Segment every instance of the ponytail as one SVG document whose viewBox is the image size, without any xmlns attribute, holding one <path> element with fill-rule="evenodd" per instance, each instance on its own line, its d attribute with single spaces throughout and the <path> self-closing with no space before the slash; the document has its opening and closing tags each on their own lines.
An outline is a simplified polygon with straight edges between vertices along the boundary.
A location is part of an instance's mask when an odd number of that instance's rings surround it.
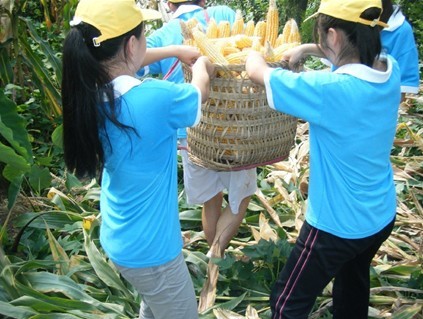
<svg viewBox="0 0 423 319">
<path fill-rule="evenodd" d="M 105 41 L 98 47 L 94 47 L 92 39 L 100 34 L 97 29 L 87 23 L 81 23 L 71 29 L 65 40 L 63 48 L 63 73 L 62 82 L 63 130 L 64 160 L 67 167 L 78 176 L 95 177 L 98 170 L 104 163 L 104 152 L 99 136 L 99 130 L 104 130 L 107 139 L 107 132 L 105 128 L 105 120 L 109 120 L 115 125 L 123 129 L 131 128 L 117 121 L 118 110 L 120 106 L 119 99 L 115 99 L 112 80 L 108 74 L 105 64 L 123 49 L 125 49 L 128 39 L 133 35 L 140 37 L 143 28 L 142 24 L 122 36 Z"/>
</svg>

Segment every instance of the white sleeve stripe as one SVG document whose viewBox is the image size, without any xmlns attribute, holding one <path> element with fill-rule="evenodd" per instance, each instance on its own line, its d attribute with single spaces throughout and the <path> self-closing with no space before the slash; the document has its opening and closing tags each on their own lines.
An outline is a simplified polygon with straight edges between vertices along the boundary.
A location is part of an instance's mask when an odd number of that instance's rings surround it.
<svg viewBox="0 0 423 319">
<path fill-rule="evenodd" d="M 273 99 L 273 95 L 270 83 L 270 75 L 273 69 L 269 69 L 269 71 L 265 72 L 264 76 L 264 80 L 266 92 L 267 100 L 270 108 L 276 110 Z"/>
<path fill-rule="evenodd" d="M 194 85 L 195 88 L 198 94 L 198 103 L 197 114 L 196 119 L 194 123 L 191 127 L 193 127 L 199 124 L 201 116 L 201 110 L 202 102 L 201 104 L 202 99 L 202 95 L 200 89 L 196 86 Z"/>
</svg>

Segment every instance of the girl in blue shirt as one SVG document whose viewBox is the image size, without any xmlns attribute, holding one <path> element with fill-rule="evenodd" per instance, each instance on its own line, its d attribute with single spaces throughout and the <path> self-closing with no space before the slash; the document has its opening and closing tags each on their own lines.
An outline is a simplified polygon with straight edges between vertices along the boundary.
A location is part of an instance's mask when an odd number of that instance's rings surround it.
<svg viewBox="0 0 423 319">
<path fill-rule="evenodd" d="M 370 289 L 369 268 L 373 257 L 392 231 L 396 210 L 396 196 L 390 154 L 396 130 L 397 114 L 400 98 L 400 71 L 396 62 L 391 56 L 382 56 L 379 26 L 387 26 L 379 20 L 381 12 L 381 0 L 322 0 L 316 16 L 315 32 L 318 37 L 318 44 L 305 44 L 287 52 L 285 59 L 292 65 L 308 54 L 328 59 L 333 65 L 333 72 L 314 71 L 299 73 L 267 66 L 262 56 L 257 53 L 251 53 L 246 62 L 247 73 L 254 82 L 265 85 L 269 106 L 277 110 L 308 121 L 310 126 L 310 169 L 309 192 L 305 220 L 295 245 L 271 292 L 270 300 L 273 319 L 307 319 L 317 297 L 328 283 L 333 279 L 333 319 L 368 319 L 369 293 Z"/>
<path fill-rule="evenodd" d="M 177 192 L 177 130 L 198 123 L 202 104 L 208 98 L 209 86 L 209 75 L 213 73 L 213 66 L 207 58 L 200 56 L 192 66 L 193 79 L 191 83 L 176 84 L 156 79 L 141 81 L 136 78 L 136 72 L 144 64 L 150 63 L 157 59 L 181 53 L 178 57 L 189 63 L 191 58 L 199 55 L 190 49 L 185 52 L 179 47 L 146 50 L 146 39 L 144 33 L 144 21 L 161 16 L 139 8 L 133 0 L 81 0 L 78 4 L 70 31 L 65 40 L 63 51 L 63 72 L 62 91 L 64 138 L 64 157 L 67 167 L 79 176 L 95 177 L 98 169 L 102 169 L 100 205 L 101 217 L 100 240 L 102 247 L 121 273 L 137 290 L 141 296 L 140 319 L 163 319 L 167 318 L 190 319 L 198 318 L 197 306 L 193 284 L 182 254 L 182 239 L 179 220 Z"/>
<path fill-rule="evenodd" d="M 401 71 L 401 85 L 402 99 L 404 99 L 406 93 L 417 94 L 419 90 L 419 84 L 420 80 L 419 71 L 419 63 L 418 52 L 412 28 L 398 5 L 393 5 L 392 0 L 382 0 L 383 10 L 381 17 L 381 21 L 387 23 L 388 27 L 383 28 L 381 32 L 381 40 L 383 49 L 397 60 Z"/>
</svg>

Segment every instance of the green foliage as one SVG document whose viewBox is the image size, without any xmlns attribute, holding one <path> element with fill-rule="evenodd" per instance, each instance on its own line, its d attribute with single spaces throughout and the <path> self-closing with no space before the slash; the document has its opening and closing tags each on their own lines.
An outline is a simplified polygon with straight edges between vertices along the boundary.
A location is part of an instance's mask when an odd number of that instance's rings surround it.
<svg viewBox="0 0 423 319">
<path fill-rule="evenodd" d="M 99 187 L 95 181 L 80 181 L 64 169 L 61 145 L 60 92 L 61 70 L 60 60 L 61 44 L 78 0 L 73 0 L 60 3 L 31 0 L 17 3 L 11 14 L 14 38 L 0 45 L 0 81 L 5 89 L 0 89 L 0 167 L 9 184 L 8 204 L 10 210 L 21 190 L 34 201 L 33 207 L 14 217 L 13 222 L 4 224 L 0 236 L 0 315 L 14 318 L 132 318 L 137 315 L 140 297 L 120 276 L 99 245 Z M 268 306 L 268 293 L 290 251 L 301 209 L 305 205 L 306 195 L 300 191 L 301 181 L 307 179 L 307 166 L 301 162 L 296 180 L 282 181 L 279 186 L 293 198 L 292 202 L 282 197 L 274 183 L 268 177 L 275 167 L 259 167 L 258 172 L 260 189 L 268 199 L 284 227 L 268 222 L 277 240 L 253 239 L 252 229 L 259 229 L 260 214 L 267 213 L 261 202 L 254 196 L 248 210 L 248 214 L 225 258 L 213 260 L 220 267 L 215 308 L 243 313 L 249 304 L 260 310 L 260 318 L 270 318 Z M 407 241 L 400 241 L 403 235 L 417 236 L 421 223 L 416 222 L 416 216 L 421 216 L 422 191 L 421 130 L 422 103 L 413 103 L 406 114 L 401 114 L 396 143 L 392 153 L 393 165 L 406 174 L 413 174 L 413 178 L 397 178 L 396 185 L 403 219 L 399 219 L 396 234 L 383 250 L 390 252 L 377 259 L 371 273 L 372 295 L 372 306 L 383 306 L 393 313 L 392 318 L 421 318 L 423 275 L 421 268 L 422 253 Z M 182 179 L 182 168 L 179 161 L 180 218 L 184 236 L 190 239 L 183 250 L 198 296 L 207 276 L 207 244 L 201 231 L 201 207 L 187 205 L 184 198 Z M 303 42 L 312 41 L 312 21 L 300 22 L 317 9 L 319 0 L 309 0 L 305 12 L 301 9 L 302 1 L 278 0 L 281 26 L 289 17 L 294 17 L 301 28 Z M 267 0 L 230 1 L 208 1 L 208 5 L 224 4 L 243 11 L 245 17 L 257 21 L 265 19 L 268 4 Z M 422 7 L 419 0 L 402 1 L 402 8 L 414 26 L 419 50 L 422 57 Z M 331 318 L 327 307 L 331 299 L 330 291 L 325 291 L 317 303 L 312 318 Z M 308 60 L 306 66 L 315 69 L 323 67 L 319 60 Z M 215 318 L 211 310 L 201 315 L 202 319 Z M 414 221 L 417 229 L 410 227 Z"/>
</svg>

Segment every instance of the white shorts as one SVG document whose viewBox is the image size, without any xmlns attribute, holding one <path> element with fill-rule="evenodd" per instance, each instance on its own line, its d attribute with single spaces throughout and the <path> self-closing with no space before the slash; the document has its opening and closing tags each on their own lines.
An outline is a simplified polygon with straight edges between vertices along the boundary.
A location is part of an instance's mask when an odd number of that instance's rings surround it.
<svg viewBox="0 0 423 319">
<path fill-rule="evenodd" d="M 184 180 L 184 186 L 188 204 L 202 204 L 212 198 L 220 192 L 226 189 L 228 193 L 229 206 L 233 214 L 238 214 L 240 204 L 243 199 L 254 194 L 257 188 L 257 172 L 256 168 L 246 170 L 232 171 L 217 171 L 201 167 L 191 162 L 188 157 L 188 152 L 185 150 L 181 150 L 180 153 L 182 157 Z"/>
</svg>

